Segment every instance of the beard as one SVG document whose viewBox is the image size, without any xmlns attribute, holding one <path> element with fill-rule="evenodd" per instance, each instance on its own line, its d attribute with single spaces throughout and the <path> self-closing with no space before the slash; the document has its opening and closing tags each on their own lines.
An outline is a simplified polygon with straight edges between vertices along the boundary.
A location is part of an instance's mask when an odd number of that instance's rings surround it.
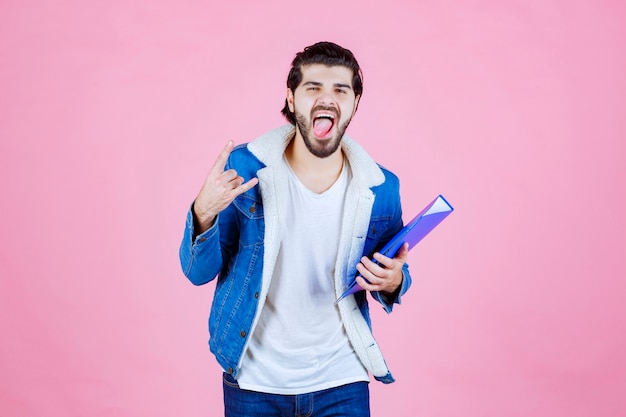
<svg viewBox="0 0 626 417">
<path fill-rule="evenodd" d="M 303 138 L 306 147 L 313 155 L 319 158 L 325 158 L 333 154 L 339 147 L 344 134 L 351 120 L 351 119 L 346 120 L 343 125 L 339 124 L 337 127 L 335 135 L 329 139 L 322 141 L 316 140 L 312 132 L 312 123 L 310 118 L 308 119 L 294 108 L 294 112 L 296 117 L 296 125 Z M 320 108 L 314 108 L 311 112 L 318 110 Z M 337 114 L 336 120 L 339 120 L 339 114 Z"/>
</svg>

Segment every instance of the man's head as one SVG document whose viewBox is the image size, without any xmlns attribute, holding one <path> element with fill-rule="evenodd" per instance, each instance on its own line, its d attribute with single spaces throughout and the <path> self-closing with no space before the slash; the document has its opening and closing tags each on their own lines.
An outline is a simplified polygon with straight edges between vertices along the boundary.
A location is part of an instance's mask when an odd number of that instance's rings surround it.
<svg viewBox="0 0 626 417">
<path fill-rule="evenodd" d="M 336 66 L 342 66 L 352 70 L 352 88 L 357 99 L 362 95 L 363 86 L 362 83 L 362 74 L 358 63 L 351 51 L 331 42 L 319 42 L 315 44 L 307 47 L 302 51 L 296 54 L 287 78 L 287 87 L 293 93 L 301 83 L 303 78 L 302 67 L 314 64 L 321 64 L 329 67 Z M 291 124 L 296 124 L 296 115 L 289 109 L 289 104 L 286 100 L 282 113 Z"/>
</svg>

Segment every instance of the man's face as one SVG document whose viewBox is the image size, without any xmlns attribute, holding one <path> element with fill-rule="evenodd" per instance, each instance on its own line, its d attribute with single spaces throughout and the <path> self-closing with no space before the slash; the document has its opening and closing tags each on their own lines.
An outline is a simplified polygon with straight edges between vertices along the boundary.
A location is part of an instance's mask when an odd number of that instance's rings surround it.
<svg viewBox="0 0 626 417">
<path fill-rule="evenodd" d="M 301 67 L 302 80 L 294 92 L 287 90 L 287 100 L 290 110 L 295 113 L 297 130 L 301 135 L 308 150 L 314 155 L 321 158 L 327 157 L 334 153 L 340 145 L 344 133 L 357 107 L 359 97 L 355 97 L 352 85 L 353 71 L 345 66 L 327 66 L 320 64 L 314 64 Z"/>
</svg>

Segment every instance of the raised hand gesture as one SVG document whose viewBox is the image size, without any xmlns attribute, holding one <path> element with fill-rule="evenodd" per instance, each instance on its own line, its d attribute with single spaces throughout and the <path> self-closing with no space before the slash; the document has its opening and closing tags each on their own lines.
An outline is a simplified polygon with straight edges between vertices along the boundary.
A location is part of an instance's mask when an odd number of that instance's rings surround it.
<svg viewBox="0 0 626 417">
<path fill-rule="evenodd" d="M 209 172 L 201 189 L 194 203 L 193 210 L 196 223 L 196 234 L 200 234 L 211 227 L 217 215 L 223 210 L 239 195 L 249 190 L 253 187 L 258 184 L 258 178 L 253 178 L 244 183 L 244 180 L 234 169 L 224 170 L 228 158 L 234 146 L 233 140 L 229 142 L 220 154 Z"/>
</svg>

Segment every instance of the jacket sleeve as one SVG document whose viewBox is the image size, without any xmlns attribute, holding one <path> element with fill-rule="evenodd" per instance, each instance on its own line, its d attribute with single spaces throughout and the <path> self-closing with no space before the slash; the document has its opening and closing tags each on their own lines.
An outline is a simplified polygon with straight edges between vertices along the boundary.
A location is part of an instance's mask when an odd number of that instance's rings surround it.
<svg viewBox="0 0 626 417">
<path fill-rule="evenodd" d="M 186 225 L 179 251 L 179 256 L 183 272 L 188 279 L 195 285 L 201 285 L 213 280 L 222 268 L 222 258 L 220 244 L 219 221 L 219 215 L 216 219 L 213 226 L 201 234 L 195 236 L 195 227 L 193 217 L 193 204 L 187 214 Z"/>
<path fill-rule="evenodd" d="M 201 234 L 195 235 L 193 212 L 193 203 L 187 214 L 186 225 L 182 242 L 180 246 L 179 255 L 182 269 L 186 277 L 195 285 L 201 285 L 212 281 L 218 274 L 227 275 L 231 264 L 238 249 L 241 223 L 240 214 L 233 202 L 218 214 L 212 227 Z M 256 172 L 259 167 L 250 157 L 246 144 L 236 147 L 231 153 L 225 166 L 225 170 L 233 168 L 248 181 Z"/>
<path fill-rule="evenodd" d="M 401 304 L 401 297 L 407 292 L 411 285 L 412 279 L 409 271 L 409 267 L 407 263 L 405 263 L 402 270 L 403 278 L 401 285 L 395 293 L 393 297 L 388 297 L 377 291 L 371 293 L 372 297 L 381 304 L 387 313 L 391 313 L 393 309 L 393 304 Z M 381 247 L 385 243 L 401 230 L 403 226 L 401 202 L 400 200 L 399 183 L 397 177 L 392 176 L 394 185 L 392 188 L 393 197 L 388 196 L 393 203 L 393 219 L 391 223 L 393 226 L 386 231 L 385 235 L 381 240 Z M 382 249 L 379 246 L 377 250 Z"/>
<path fill-rule="evenodd" d="M 401 298 L 408 290 L 412 283 L 412 279 L 408 268 L 408 264 L 405 263 L 402 270 L 403 278 L 399 291 L 396 292 L 397 295 L 393 299 L 389 299 L 384 295 L 377 291 L 371 293 L 372 297 L 382 305 L 384 309 L 387 313 L 391 313 L 393 309 L 393 304 L 401 304 Z"/>
</svg>

